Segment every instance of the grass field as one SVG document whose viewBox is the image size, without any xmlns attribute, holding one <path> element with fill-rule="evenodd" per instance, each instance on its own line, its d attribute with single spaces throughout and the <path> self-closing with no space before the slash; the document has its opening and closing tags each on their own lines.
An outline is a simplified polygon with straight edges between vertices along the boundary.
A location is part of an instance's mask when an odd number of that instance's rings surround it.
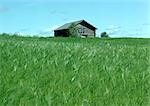
<svg viewBox="0 0 150 106">
<path fill-rule="evenodd" d="M 65 38 L 39 38 L 8 36 L 0 36 L 0 106 L 149 106 L 150 104 L 150 39 L 135 39 L 131 38 L 113 39 L 101 39 L 97 38 L 93 39 Z"/>
</svg>

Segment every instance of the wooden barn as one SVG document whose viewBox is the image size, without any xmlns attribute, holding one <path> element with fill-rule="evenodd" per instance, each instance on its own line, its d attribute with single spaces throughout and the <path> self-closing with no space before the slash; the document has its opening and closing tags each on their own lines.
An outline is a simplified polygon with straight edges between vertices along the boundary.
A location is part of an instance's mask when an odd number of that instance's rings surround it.
<svg viewBox="0 0 150 106">
<path fill-rule="evenodd" d="M 72 23 L 67 23 L 62 26 L 61 26 L 58 28 L 54 30 L 54 36 L 56 37 L 60 37 L 58 36 L 63 37 L 69 37 L 70 35 L 69 30 L 72 25 L 74 25 L 73 28 L 74 26 L 76 30 L 76 34 L 78 34 L 75 36 L 84 37 L 95 37 L 96 35 L 96 29 L 98 29 L 84 20 L 79 20 L 81 21 L 70 22 Z"/>
</svg>

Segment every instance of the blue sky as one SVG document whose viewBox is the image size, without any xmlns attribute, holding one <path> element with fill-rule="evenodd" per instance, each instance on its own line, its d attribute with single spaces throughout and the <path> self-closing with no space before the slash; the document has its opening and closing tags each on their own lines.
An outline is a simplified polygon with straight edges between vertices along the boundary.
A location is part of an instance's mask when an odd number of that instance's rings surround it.
<svg viewBox="0 0 150 106">
<path fill-rule="evenodd" d="M 17 33 L 33 35 L 48 36 L 53 35 L 53 30 L 58 27 L 64 24 L 65 23 L 79 20 L 83 19 L 90 23 L 98 28 L 97 32 L 97 36 L 99 36 L 101 32 L 105 31 L 108 32 L 111 37 L 150 37 L 150 4 L 149 0 L 0 0 L 0 33 L 6 32 L 7 33 Z"/>
</svg>

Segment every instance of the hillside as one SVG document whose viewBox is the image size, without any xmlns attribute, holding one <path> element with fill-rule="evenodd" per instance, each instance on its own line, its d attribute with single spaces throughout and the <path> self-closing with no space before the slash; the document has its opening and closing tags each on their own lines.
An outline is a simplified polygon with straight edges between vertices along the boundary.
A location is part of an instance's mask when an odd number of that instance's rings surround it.
<svg viewBox="0 0 150 106">
<path fill-rule="evenodd" d="M 67 38 L 48 38 L 28 37 L 6 36 L 0 36 L 0 105 L 3 106 L 48 106 L 89 106 L 87 105 L 94 106 L 146 106 L 150 105 L 150 39 L 121 38 L 105 39 L 101 39 L 97 38 L 93 39 Z"/>
</svg>

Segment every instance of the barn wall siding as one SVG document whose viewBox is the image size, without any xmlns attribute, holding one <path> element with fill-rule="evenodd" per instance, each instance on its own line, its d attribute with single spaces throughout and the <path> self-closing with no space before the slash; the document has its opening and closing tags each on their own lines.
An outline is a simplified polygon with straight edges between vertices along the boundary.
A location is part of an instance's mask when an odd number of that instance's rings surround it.
<svg viewBox="0 0 150 106">
<path fill-rule="evenodd" d="M 88 37 L 94 37 L 95 35 L 95 31 L 92 30 L 80 24 L 79 23 L 76 27 L 78 31 L 77 30 L 78 35 L 83 36 L 81 35 Z"/>
</svg>

